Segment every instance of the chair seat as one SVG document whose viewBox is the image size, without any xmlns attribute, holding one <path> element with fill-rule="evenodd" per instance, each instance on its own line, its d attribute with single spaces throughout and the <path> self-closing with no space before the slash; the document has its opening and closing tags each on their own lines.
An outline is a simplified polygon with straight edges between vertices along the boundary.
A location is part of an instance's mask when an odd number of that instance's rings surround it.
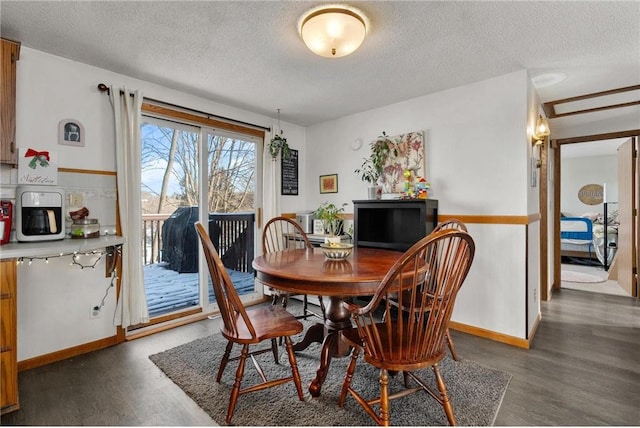
<svg viewBox="0 0 640 428">
<path fill-rule="evenodd" d="M 364 360 L 375 367 L 388 370 L 407 371 L 411 371 L 431 366 L 444 358 L 445 353 L 444 340 L 439 350 L 427 356 L 419 361 L 413 361 L 406 358 L 402 358 L 402 355 L 412 355 L 415 357 L 415 352 L 411 349 L 416 346 L 414 337 L 411 344 L 406 329 L 403 335 L 398 334 L 399 329 L 397 323 L 391 323 L 392 328 L 388 331 L 386 322 L 376 323 L 379 337 L 381 343 L 391 343 L 392 340 L 394 345 L 389 347 L 393 351 L 393 356 L 386 354 L 379 355 L 378 357 L 370 355 L 367 352 L 364 356 Z M 354 346 L 363 347 L 357 328 L 353 328 L 342 330 L 342 336 L 349 345 Z M 388 332 L 392 333 L 391 338 Z"/>
<path fill-rule="evenodd" d="M 237 333 L 230 332 L 225 329 L 223 323 L 221 326 L 221 331 L 224 337 L 238 343 L 247 344 L 258 343 L 267 339 L 296 335 L 302 332 L 304 328 L 301 322 L 297 320 L 294 316 L 283 308 L 278 306 L 265 306 L 246 310 L 247 315 L 256 332 L 256 336 L 252 337 L 241 317 L 236 317 Z"/>
</svg>

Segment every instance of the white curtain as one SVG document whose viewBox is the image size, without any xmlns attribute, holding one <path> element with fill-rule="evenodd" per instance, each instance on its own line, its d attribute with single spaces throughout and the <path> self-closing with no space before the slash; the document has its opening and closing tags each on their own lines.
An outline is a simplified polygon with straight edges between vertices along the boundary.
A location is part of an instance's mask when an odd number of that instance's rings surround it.
<svg viewBox="0 0 640 428">
<path fill-rule="evenodd" d="M 118 205 L 122 235 L 127 239 L 123 249 L 121 281 L 121 287 L 114 316 L 114 325 L 126 328 L 131 325 L 148 322 L 149 316 L 144 286 L 144 277 L 141 260 L 141 254 L 142 218 L 140 181 L 141 173 L 141 146 L 140 135 L 142 94 L 138 91 L 130 91 L 125 88 L 118 88 L 111 86 L 110 91 L 110 99 L 114 110 L 116 145 L 116 157 Z"/>
<path fill-rule="evenodd" d="M 262 226 L 270 219 L 280 214 L 278 193 L 279 193 L 278 181 L 280 169 L 280 156 L 274 161 L 269 152 L 268 147 L 271 140 L 279 131 L 275 126 L 271 126 L 271 132 L 265 132 L 265 141 L 263 153 L 263 222 Z"/>
</svg>

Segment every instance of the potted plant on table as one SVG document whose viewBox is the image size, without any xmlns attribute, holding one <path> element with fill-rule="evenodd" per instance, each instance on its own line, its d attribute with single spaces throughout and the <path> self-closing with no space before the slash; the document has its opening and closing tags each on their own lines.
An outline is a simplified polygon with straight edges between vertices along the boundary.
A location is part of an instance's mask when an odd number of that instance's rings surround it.
<svg viewBox="0 0 640 428">
<path fill-rule="evenodd" d="M 370 144 L 371 153 L 368 158 L 363 158 L 363 162 L 360 168 L 357 168 L 354 172 L 360 175 L 361 180 L 369 183 L 369 199 L 381 199 L 382 188 L 379 184 L 379 180 L 383 172 L 388 156 L 392 153 L 397 157 L 397 148 L 394 142 L 383 131 L 381 136 Z"/>
<path fill-rule="evenodd" d="M 342 234 L 343 222 L 342 214 L 344 213 L 344 207 L 348 204 L 344 203 L 339 207 L 332 203 L 324 202 L 314 211 L 315 217 L 323 222 L 324 229 L 329 236 L 324 239 L 328 242 L 340 242 L 340 235 Z"/>
</svg>

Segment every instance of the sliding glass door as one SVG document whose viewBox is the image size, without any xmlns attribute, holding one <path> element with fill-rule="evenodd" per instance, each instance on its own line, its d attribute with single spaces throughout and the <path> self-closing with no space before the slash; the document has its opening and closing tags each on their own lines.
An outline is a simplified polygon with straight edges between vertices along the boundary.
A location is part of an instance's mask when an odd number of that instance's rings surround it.
<svg viewBox="0 0 640 428">
<path fill-rule="evenodd" d="M 261 170 L 262 139 L 220 131 L 209 128 L 144 116 L 142 128 L 142 166 L 141 183 L 144 233 L 141 260 L 144 266 L 145 287 L 150 316 L 153 322 L 165 321 L 202 311 L 212 311 L 216 309 L 207 271 L 199 260 L 199 243 L 193 224 L 198 220 L 208 225 L 210 235 L 240 294 L 250 301 L 262 297 L 256 289 L 251 264 L 255 250 L 256 225 L 255 220 L 256 196 L 259 183 L 257 171 Z"/>
<path fill-rule="evenodd" d="M 262 287 L 257 289 L 251 264 L 259 241 L 256 237 L 257 227 L 255 212 L 260 204 L 259 179 L 261 168 L 262 139 L 251 136 L 211 129 L 203 129 L 203 141 L 206 141 L 206 154 L 201 170 L 206 172 L 203 176 L 205 183 L 202 188 L 207 190 L 201 194 L 202 206 L 208 208 L 201 211 L 201 218 L 208 218 L 209 234 L 241 298 L 247 302 L 262 298 Z M 208 272 L 204 267 L 201 276 L 206 285 L 205 311 L 215 310 L 215 302 Z"/>
</svg>

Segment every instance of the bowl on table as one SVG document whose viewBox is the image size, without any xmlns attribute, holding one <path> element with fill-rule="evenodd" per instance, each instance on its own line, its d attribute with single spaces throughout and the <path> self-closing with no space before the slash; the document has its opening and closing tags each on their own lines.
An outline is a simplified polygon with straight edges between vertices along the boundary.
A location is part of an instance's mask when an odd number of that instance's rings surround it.
<svg viewBox="0 0 640 428">
<path fill-rule="evenodd" d="M 353 248 L 353 244 L 345 243 L 324 243 L 320 245 L 324 254 L 328 259 L 335 260 L 342 260 L 348 257 L 351 253 Z"/>
</svg>

